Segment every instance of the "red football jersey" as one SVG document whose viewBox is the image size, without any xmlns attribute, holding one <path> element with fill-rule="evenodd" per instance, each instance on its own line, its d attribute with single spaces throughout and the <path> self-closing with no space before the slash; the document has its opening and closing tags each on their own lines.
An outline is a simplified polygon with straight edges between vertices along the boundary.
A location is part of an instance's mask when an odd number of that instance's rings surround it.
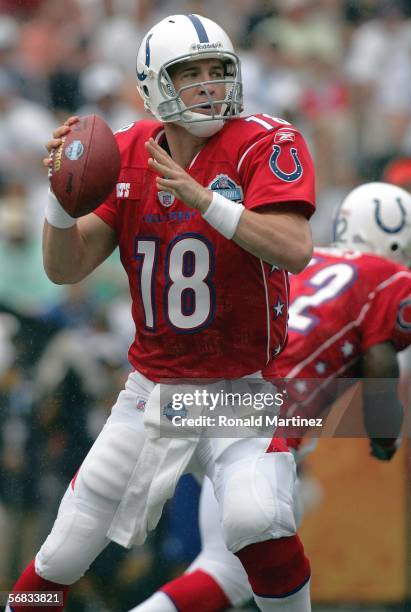
<svg viewBox="0 0 411 612">
<path fill-rule="evenodd" d="M 293 384 L 291 396 L 305 402 L 306 414 L 319 413 L 324 406 L 324 402 L 329 396 L 323 395 L 318 382 L 311 384 L 308 379 L 325 379 L 330 381 L 337 377 L 360 377 L 360 357 L 371 346 L 387 341 L 391 341 L 397 351 L 404 349 L 411 343 L 411 271 L 394 262 L 376 255 L 357 252 L 315 248 L 311 262 L 303 272 L 290 278 L 289 335 L 287 349 L 263 372 L 266 377 L 301 378 Z"/>
<path fill-rule="evenodd" d="M 198 211 L 190 208 L 169 193 L 157 191 L 154 173 L 147 166 L 148 154 L 143 144 L 151 137 L 161 143 L 164 138 L 164 125 L 155 121 L 139 121 L 116 134 L 123 161 L 116 192 L 94 212 L 117 232 L 122 264 L 128 274 L 136 332 L 129 354 L 130 364 L 154 382 L 166 378 L 204 378 L 211 377 L 236 378 L 262 369 L 275 354 L 279 353 L 286 340 L 288 279 L 285 272 L 272 273 L 272 267 L 225 238 L 207 223 Z M 312 161 L 302 136 L 291 124 L 264 115 L 259 115 L 229 121 L 220 132 L 210 139 L 192 161 L 187 171 L 201 184 L 250 209 L 265 205 L 291 202 L 309 218 L 314 209 L 314 173 Z"/>
</svg>

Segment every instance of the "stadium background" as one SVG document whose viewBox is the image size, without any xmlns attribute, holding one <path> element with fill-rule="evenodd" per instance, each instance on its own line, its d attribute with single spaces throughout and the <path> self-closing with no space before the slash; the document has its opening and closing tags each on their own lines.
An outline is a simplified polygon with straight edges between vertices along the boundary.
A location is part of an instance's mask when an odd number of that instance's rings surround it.
<svg viewBox="0 0 411 612">
<path fill-rule="evenodd" d="M 135 54 L 145 31 L 166 14 L 195 12 L 214 18 L 226 29 L 241 52 L 246 112 L 264 112 L 294 121 L 307 137 L 315 160 L 318 177 L 318 213 L 313 221 L 316 244 L 328 244 L 333 208 L 350 189 L 361 182 L 378 179 L 389 161 L 411 155 L 411 2 L 369 0 L 213 0 L 0 0 L 0 590 L 9 590 L 23 565 L 28 562 L 50 528 L 60 497 L 104 421 L 128 371 L 125 358 L 131 335 L 127 286 L 115 255 L 85 282 L 71 287 L 54 286 L 46 279 L 41 263 L 41 230 L 47 181 L 41 159 L 45 153 L 44 144 L 54 127 L 71 114 L 100 113 L 114 130 L 145 115 L 135 90 Z M 409 546 L 409 483 L 406 445 L 390 465 L 370 460 L 366 441 L 324 440 L 302 468 L 308 508 L 302 532 L 314 568 L 313 595 L 316 610 L 384 610 L 406 610 L 410 587 Z M 161 582 L 179 573 L 198 551 L 199 541 L 195 520 L 197 485 L 186 478 L 157 530 L 144 547 L 127 552 L 113 545 L 99 558 L 86 578 L 73 590 L 69 610 L 126 610 L 151 593 Z M 411 163 L 405 160 L 399 174 L 403 185 L 411 184 Z"/>
</svg>

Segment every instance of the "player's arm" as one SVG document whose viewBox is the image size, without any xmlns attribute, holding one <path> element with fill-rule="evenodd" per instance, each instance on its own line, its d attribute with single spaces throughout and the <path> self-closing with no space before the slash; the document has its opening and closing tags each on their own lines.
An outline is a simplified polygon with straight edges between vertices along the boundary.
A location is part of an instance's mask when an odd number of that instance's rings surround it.
<svg viewBox="0 0 411 612">
<path fill-rule="evenodd" d="M 311 259 L 313 247 L 310 224 L 304 215 L 296 212 L 289 212 L 290 205 L 281 206 L 281 203 L 274 206 L 261 206 L 256 211 L 244 210 L 242 214 L 234 235 L 233 240 L 247 251 L 269 263 L 274 264 L 295 274 L 300 272 L 304 269 Z"/>
<path fill-rule="evenodd" d="M 208 222 L 225 236 L 232 239 L 244 249 L 267 262 L 278 266 L 294 273 L 300 272 L 308 263 L 312 254 L 312 240 L 309 222 L 302 214 L 294 211 L 292 205 L 260 206 L 258 212 L 247 210 L 241 205 L 225 199 L 219 203 L 212 191 L 203 187 L 179 166 L 154 140 L 150 139 L 146 146 L 151 156 L 149 166 L 160 175 L 157 179 L 157 187 L 171 192 L 189 206 L 198 210 Z"/>
<path fill-rule="evenodd" d="M 43 260 L 46 273 L 51 280 L 58 284 L 68 284 L 75 283 L 83 279 L 111 254 L 117 244 L 116 234 L 105 222 L 92 213 L 82 217 L 75 223 L 71 219 L 60 206 L 51 195 L 48 207 L 51 216 L 58 218 L 59 214 L 64 222 L 56 224 L 68 227 L 57 227 L 45 220 L 43 232 Z M 49 153 L 60 146 L 62 137 L 70 131 L 70 126 L 78 121 L 78 117 L 71 117 L 61 126 L 54 131 L 52 139 L 47 143 L 46 147 Z M 42 163 L 48 168 L 50 164 L 50 158 L 45 158 Z"/>
<path fill-rule="evenodd" d="M 395 349 L 391 342 L 382 342 L 371 347 L 364 352 L 362 359 L 363 395 L 363 414 L 365 428 L 370 438 L 371 454 L 380 460 L 389 460 L 397 450 L 398 445 L 397 441 L 400 433 L 403 417 L 403 409 L 398 396 L 398 386 L 399 368 Z"/>
<path fill-rule="evenodd" d="M 49 279 L 57 284 L 70 284 L 78 282 L 84 278 L 109 256 L 118 244 L 115 233 L 109 226 L 96 215 L 92 213 L 79 219 L 75 225 L 67 229 L 57 229 L 45 221 L 43 233 L 43 256 L 44 268 Z"/>
</svg>

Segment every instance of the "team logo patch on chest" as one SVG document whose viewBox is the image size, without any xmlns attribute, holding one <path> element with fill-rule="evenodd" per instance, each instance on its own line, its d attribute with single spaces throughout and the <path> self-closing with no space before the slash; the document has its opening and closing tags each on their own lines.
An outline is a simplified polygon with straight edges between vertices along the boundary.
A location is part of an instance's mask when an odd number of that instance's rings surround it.
<svg viewBox="0 0 411 612">
<path fill-rule="evenodd" d="M 228 175 L 224 174 L 219 174 L 212 180 L 207 188 L 218 193 L 224 197 L 233 201 L 238 202 L 243 200 L 243 194 L 241 186 L 235 183 Z"/>
<path fill-rule="evenodd" d="M 175 201 L 175 197 L 172 193 L 164 191 L 160 191 L 159 193 L 158 191 L 158 198 L 161 205 L 165 207 L 169 207 L 172 206 Z"/>
</svg>

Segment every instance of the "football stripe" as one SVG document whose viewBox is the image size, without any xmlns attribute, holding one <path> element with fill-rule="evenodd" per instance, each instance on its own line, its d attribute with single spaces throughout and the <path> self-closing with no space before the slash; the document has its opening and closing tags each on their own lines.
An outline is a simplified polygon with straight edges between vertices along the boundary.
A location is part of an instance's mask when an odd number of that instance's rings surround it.
<svg viewBox="0 0 411 612">
<path fill-rule="evenodd" d="M 209 39 L 206 31 L 201 21 L 197 16 L 193 14 L 190 14 L 186 16 L 189 18 L 196 30 L 199 40 L 200 43 L 208 43 Z"/>
</svg>

